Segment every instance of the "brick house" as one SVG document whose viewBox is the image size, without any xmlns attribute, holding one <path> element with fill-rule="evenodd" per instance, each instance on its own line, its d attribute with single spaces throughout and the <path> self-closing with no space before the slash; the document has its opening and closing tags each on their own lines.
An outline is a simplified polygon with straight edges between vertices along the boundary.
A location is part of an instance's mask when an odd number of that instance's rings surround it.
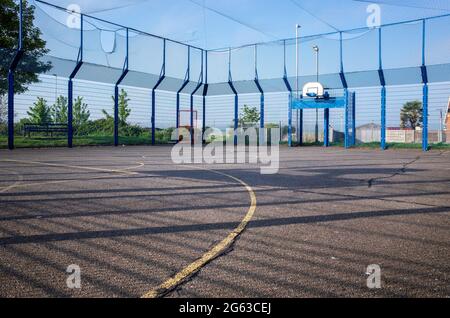
<svg viewBox="0 0 450 318">
<path fill-rule="evenodd" d="M 450 143 L 450 98 L 449 98 L 447 111 L 445 121 L 445 133 L 446 137 L 445 139 L 447 143 Z"/>
</svg>

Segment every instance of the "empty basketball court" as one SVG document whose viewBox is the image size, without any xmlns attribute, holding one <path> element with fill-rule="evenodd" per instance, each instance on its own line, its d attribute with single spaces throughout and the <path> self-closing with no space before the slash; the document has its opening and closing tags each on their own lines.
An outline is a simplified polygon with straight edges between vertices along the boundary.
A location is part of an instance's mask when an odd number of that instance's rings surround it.
<svg viewBox="0 0 450 318">
<path fill-rule="evenodd" d="M 450 213 L 450 152 L 403 150 L 387 151 L 332 148 L 280 148 L 280 172 L 275 175 L 261 175 L 258 165 L 172 165 L 169 147 L 126 147 L 118 148 L 41 149 L 0 152 L 0 297 L 373 297 L 449 297 Z M 366 284 L 366 267 L 377 263 L 382 269 L 382 289 L 369 289 Z M 68 266 L 74 264 L 81 268 L 81 289 L 69 289 L 66 284 Z"/>
</svg>

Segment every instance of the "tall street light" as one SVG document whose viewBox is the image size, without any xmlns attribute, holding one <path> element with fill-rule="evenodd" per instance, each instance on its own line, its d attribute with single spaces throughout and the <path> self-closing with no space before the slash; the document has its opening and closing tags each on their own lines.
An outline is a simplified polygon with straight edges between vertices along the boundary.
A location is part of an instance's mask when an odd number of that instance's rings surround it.
<svg viewBox="0 0 450 318">
<path fill-rule="evenodd" d="M 301 28 L 300 24 L 296 24 L 295 29 L 296 27 L 296 98 L 298 99 L 300 98 L 299 91 L 299 32 Z M 300 145 L 301 141 L 301 132 L 302 134 L 300 127 L 302 123 L 301 122 L 301 110 L 297 110 L 297 141 Z"/>
<path fill-rule="evenodd" d="M 316 58 L 316 81 L 319 82 L 319 47 L 316 45 L 313 46 L 313 51 L 315 52 Z M 319 141 L 319 128 L 318 119 L 319 121 L 318 114 L 318 109 L 316 109 L 316 116 L 315 135 L 315 142 L 318 143 Z"/>
</svg>

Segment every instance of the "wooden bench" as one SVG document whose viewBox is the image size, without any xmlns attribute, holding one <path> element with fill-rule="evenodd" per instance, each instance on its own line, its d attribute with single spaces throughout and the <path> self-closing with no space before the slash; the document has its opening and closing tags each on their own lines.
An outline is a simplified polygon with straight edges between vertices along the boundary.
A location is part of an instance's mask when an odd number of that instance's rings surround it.
<svg viewBox="0 0 450 318">
<path fill-rule="evenodd" d="M 49 133 L 51 137 L 53 137 L 53 133 L 67 133 L 68 131 L 68 125 L 66 124 L 52 123 L 49 123 L 45 124 L 25 124 L 23 130 L 24 137 L 25 136 L 31 137 L 31 133 L 45 133 L 48 137 Z"/>
</svg>

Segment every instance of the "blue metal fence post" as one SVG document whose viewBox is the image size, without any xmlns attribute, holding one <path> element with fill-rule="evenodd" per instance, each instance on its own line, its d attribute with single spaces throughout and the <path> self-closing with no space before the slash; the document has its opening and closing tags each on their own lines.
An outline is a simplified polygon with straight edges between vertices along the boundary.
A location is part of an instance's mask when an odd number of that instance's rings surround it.
<svg viewBox="0 0 450 318">
<path fill-rule="evenodd" d="M 203 144 L 207 141 L 205 140 L 206 124 L 206 97 L 208 93 L 208 51 L 204 51 L 205 57 L 205 66 L 204 64 L 205 70 L 205 77 L 204 82 L 205 82 L 203 90 L 202 98 L 203 104 L 202 113 L 203 111 L 202 124 L 202 138 Z"/>
<path fill-rule="evenodd" d="M 68 87 L 68 115 L 67 119 L 68 123 L 68 139 L 67 144 L 68 142 L 68 148 L 72 148 L 73 146 L 73 78 L 71 77 L 69 78 Z"/>
<path fill-rule="evenodd" d="M 288 146 L 291 147 L 292 147 L 293 143 L 292 142 L 292 105 L 292 93 L 289 93 L 289 100 L 288 117 Z"/>
<path fill-rule="evenodd" d="M 299 121 L 298 126 L 299 124 L 298 131 L 299 131 L 298 136 L 298 143 L 301 147 L 303 145 L 304 141 L 304 111 L 302 108 L 299 112 Z M 301 96 L 300 98 L 302 98 Z"/>
<path fill-rule="evenodd" d="M 429 150 L 428 129 L 429 114 L 428 105 L 428 97 L 429 91 L 428 84 L 425 83 L 423 87 L 423 127 L 422 148 L 424 152 L 425 152 Z"/>
<path fill-rule="evenodd" d="M 292 147 L 293 143 L 292 142 L 292 123 L 293 119 L 292 112 L 292 103 L 293 101 L 292 88 L 289 82 L 288 77 L 287 69 L 286 52 L 286 40 L 283 40 L 284 50 L 284 71 L 283 80 L 287 90 L 289 92 L 288 111 L 288 147 Z"/>
<path fill-rule="evenodd" d="M 190 118 L 191 124 L 191 145 L 195 145 L 195 141 L 194 118 L 193 116 L 194 112 L 194 96 L 202 86 L 204 84 L 200 80 L 197 86 L 192 93 L 190 97 L 190 106 L 191 120 Z M 202 136 L 204 132 L 202 127 Z M 202 138 L 202 145 L 203 143 L 203 136 Z"/>
<path fill-rule="evenodd" d="M 117 147 L 119 143 L 119 105 L 118 107 L 119 101 L 119 88 L 117 83 L 115 86 L 115 90 L 114 109 L 114 146 L 116 146 Z"/>
<path fill-rule="evenodd" d="M 231 47 L 229 50 L 229 78 L 228 82 L 230 87 L 232 91 L 235 96 L 234 101 L 234 145 L 237 146 L 238 144 L 238 138 L 237 131 L 239 127 L 239 104 L 238 93 L 234 86 L 232 78 L 231 65 Z"/>
<path fill-rule="evenodd" d="M 201 59 L 201 72 L 199 77 L 197 86 L 191 94 L 190 99 L 190 112 L 191 116 L 190 120 L 191 124 L 191 145 L 193 146 L 195 145 L 195 141 L 194 118 L 194 96 L 202 86 L 203 84 L 203 64 L 204 66 L 203 57 L 203 52 L 202 50 Z M 202 138 L 202 145 L 203 143 L 203 136 Z M 202 136 L 203 134 L 203 128 L 202 130 Z"/>
<path fill-rule="evenodd" d="M 344 140 L 345 138 L 344 145 L 345 143 L 345 148 L 349 149 L 349 116 L 350 118 L 349 109 L 350 104 L 349 101 L 349 94 L 348 89 L 345 89 L 344 92 L 346 106 L 345 107 L 345 135 Z"/>
<path fill-rule="evenodd" d="M 343 31 L 339 32 L 340 38 L 340 77 L 342 85 L 344 89 L 344 93 L 346 102 L 345 113 L 345 148 L 349 148 L 350 144 L 349 133 L 349 121 L 350 113 L 349 115 L 350 107 L 350 98 L 348 89 L 348 85 L 345 74 L 344 70 L 343 53 L 343 41 L 342 32 Z"/>
<path fill-rule="evenodd" d="M 423 87 L 423 125 L 422 148 L 424 152 L 428 151 L 429 149 L 428 128 L 429 130 L 429 108 L 428 110 L 429 102 L 429 97 L 428 76 L 426 64 L 426 21 L 424 18 L 423 23 L 423 28 L 422 59 L 422 64 L 421 68 Z"/>
<path fill-rule="evenodd" d="M 237 146 L 238 144 L 238 138 L 237 131 L 239 127 L 239 117 L 238 98 L 238 94 L 236 91 L 235 95 L 234 106 L 234 122 L 235 120 L 234 128 L 235 132 L 234 133 L 234 145 Z"/>
<path fill-rule="evenodd" d="M 329 108 L 325 108 L 327 109 L 324 109 L 324 145 L 325 147 L 329 147 L 329 136 L 330 112 Z"/>
<path fill-rule="evenodd" d="M 84 33 L 84 15 L 80 13 L 80 46 L 79 53 L 77 59 L 77 64 L 72 72 L 69 77 L 68 88 L 68 114 L 67 118 L 68 124 L 68 148 L 73 148 L 73 80 L 81 68 L 83 64 L 84 40 L 83 41 Z"/>
<path fill-rule="evenodd" d="M 379 68 L 378 73 L 380 81 L 381 89 L 381 150 L 386 150 L 386 84 L 383 67 L 382 58 L 382 29 L 380 26 L 378 35 L 379 47 Z"/>
<path fill-rule="evenodd" d="M 166 39 L 164 39 L 163 42 L 163 57 L 162 66 L 159 79 L 155 85 L 152 90 L 152 111 L 151 120 L 152 140 L 152 145 L 156 145 L 156 94 L 156 90 L 161 84 L 164 80 L 165 79 L 166 65 Z"/>
<path fill-rule="evenodd" d="M 356 92 L 352 92 L 352 146 L 355 146 L 356 144 L 356 132 L 357 134 L 356 127 Z"/>
<path fill-rule="evenodd" d="M 180 133 L 179 135 L 180 121 L 180 95 L 187 85 L 189 84 L 190 80 L 190 51 L 191 49 L 189 45 L 188 48 L 188 63 L 184 81 L 181 87 L 177 92 L 176 97 L 176 125 L 177 135 L 179 139 Z"/>
<path fill-rule="evenodd" d="M 125 78 L 128 73 L 129 69 L 129 30 L 127 27 L 126 32 L 126 55 L 123 68 L 123 72 L 118 80 L 115 85 L 115 97 L 114 102 L 115 100 L 114 111 L 114 145 L 117 147 L 119 143 L 119 86 Z"/>
<path fill-rule="evenodd" d="M 265 126 L 265 95 L 261 85 L 260 86 L 258 71 L 258 60 L 257 43 L 255 46 L 255 80 L 254 80 L 259 92 L 260 92 L 260 125 L 259 127 L 260 131 L 259 136 L 259 143 L 260 145 L 265 144 L 265 130 L 264 132 Z"/>
<path fill-rule="evenodd" d="M 387 132 L 386 123 L 386 87 L 382 85 L 381 92 L 381 148 L 382 150 L 386 150 L 387 146 L 386 141 L 386 130 Z"/>
<path fill-rule="evenodd" d="M 14 96 L 15 92 L 14 81 L 15 80 L 14 73 L 24 53 L 23 48 L 23 2 L 24 1 L 20 0 L 19 5 L 19 21 L 18 48 L 9 67 L 8 74 L 8 148 L 12 151 L 14 148 Z"/>
</svg>

